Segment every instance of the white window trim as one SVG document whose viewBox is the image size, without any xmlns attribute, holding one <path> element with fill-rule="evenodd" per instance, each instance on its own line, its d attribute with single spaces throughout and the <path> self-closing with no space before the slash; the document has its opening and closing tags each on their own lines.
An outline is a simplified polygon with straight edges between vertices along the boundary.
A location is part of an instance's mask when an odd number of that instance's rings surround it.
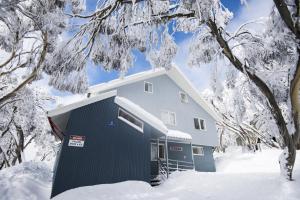
<svg viewBox="0 0 300 200">
<path fill-rule="evenodd" d="M 195 148 L 203 149 L 200 151 L 198 151 L 203 153 L 195 154 L 194 155 L 194 151 L 192 151 L 193 155 L 198 156 L 204 156 L 204 147 L 196 146 L 192 146 L 192 150 Z"/>
<path fill-rule="evenodd" d="M 164 151 L 164 158 L 159 158 L 163 161 L 167 160 L 166 159 L 166 153 L 165 144 L 163 144 L 159 143 L 159 146 L 164 146 L 163 147 Z M 151 142 L 151 147 L 152 149 L 152 145 L 153 145 L 157 146 L 157 143 Z M 157 153 L 159 154 L 159 148 L 158 146 L 157 150 L 158 152 Z M 153 160 L 151 157 L 151 161 L 156 161 L 158 160 Z"/>
<path fill-rule="evenodd" d="M 193 121 L 194 127 L 196 130 L 202 131 L 206 131 L 207 130 L 206 125 L 206 120 L 202 118 L 196 117 L 194 117 L 193 120 L 195 119 L 196 118 L 198 120 L 200 129 L 196 129 L 195 126 L 194 121 Z M 204 129 L 201 129 L 201 125 L 200 120 L 203 120 L 204 122 Z"/>
<path fill-rule="evenodd" d="M 144 82 L 144 92 L 146 93 L 153 94 L 154 89 L 153 84 L 153 83 L 145 81 Z M 145 88 L 146 83 L 149 84 L 153 85 L 152 86 L 152 91 L 150 92 L 151 91 L 146 91 Z"/>
<path fill-rule="evenodd" d="M 167 125 L 173 126 L 177 126 L 177 119 L 176 112 L 171 111 L 167 110 L 161 110 L 161 119 L 163 122 L 164 123 Z M 175 118 L 174 122 L 175 120 L 175 123 L 174 124 L 170 124 L 163 121 L 162 116 L 162 112 L 166 112 L 174 114 Z"/>
<path fill-rule="evenodd" d="M 131 126 L 139 131 L 143 133 L 144 123 L 144 122 L 139 119 L 131 114 L 125 110 L 121 108 L 119 108 L 118 113 L 118 119 L 119 119 L 124 122 Z M 121 110 L 137 120 L 138 121 L 140 121 L 142 125 L 142 127 L 140 127 L 134 124 L 121 116 L 119 116 L 119 114 L 120 110 Z"/>
<path fill-rule="evenodd" d="M 187 93 L 183 92 L 184 91 L 179 91 L 179 97 L 181 102 L 184 103 L 188 103 L 189 101 L 189 99 Z M 186 97 L 186 101 L 181 98 L 182 97 L 181 94 L 184 94 Z"/>
<path fill-rule="evenodd" d="M 150 152 L 151 154 L 152 152 L 152 145 L 158 145 L 155 143 L 151 143 L 150 149 L 151 147 Z M 158 161 L 154 159 L 152 159 L 152 155 L 150 155 L 151 159 L 151 161 Z"/>
</svg>

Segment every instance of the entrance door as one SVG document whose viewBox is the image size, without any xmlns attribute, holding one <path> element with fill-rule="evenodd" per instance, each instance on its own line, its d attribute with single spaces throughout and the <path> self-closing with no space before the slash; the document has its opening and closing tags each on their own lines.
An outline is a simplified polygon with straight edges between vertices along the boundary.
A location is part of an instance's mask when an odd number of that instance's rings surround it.
<svg viewBox="0 0 300 200">
<path fill-rule="evenodd" d="M 163 144 L 159 144 L 157 149 L 157 144 L 155 143 L 151 143 L 151 161 L 155 161 L 159 160 L 156 158 L 159 158 L 160 160 L 164 160 L 166 159 L 165 154 L 165 145 Z"/>
</svg>

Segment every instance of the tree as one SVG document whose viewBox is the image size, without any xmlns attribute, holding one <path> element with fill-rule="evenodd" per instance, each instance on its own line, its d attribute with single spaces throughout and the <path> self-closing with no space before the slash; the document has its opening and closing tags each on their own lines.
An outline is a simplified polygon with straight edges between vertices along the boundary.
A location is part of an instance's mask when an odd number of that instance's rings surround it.
<svg viewBox="0 0 300 200">
<path fill-rule="evenodd" d="M 0 0 L 0 117 L 0 169 L 9 166 L 22 162 L 24 149 L 32 142 L 45 149 L 47 155 L 54 152 L 53 146 L 54 142 L 49 138 L 44 141 L 50 130 L 42 103 L 45 95 L 33 85 L 33 82 L 43 78 L 46 74 L 48 76 L 53 85 L 74 85 L 75 90 L 79 90 L 86 87 L 86 81 L 78 80 L 79 84 L 73 79 L 68 82 L 67 79 L 76 78 L 74 71 L 80 73 L 82 69 L 78 68 L 78 59 L 73 59 L 70 66 L 65 67 L 51 61 L 55 53 L 63 56 L 69 53 L 65 48 L 63 54 L 58 51 L 63 51 L 61 48 L 62 33 L 66 29 L 68 17 L 64 14 L 64 10 L 67 3 L 71 3 L 72 8 L 75 12 L 79 12 L 82 7 L 79 1 L 51 0 Z M 65 73 L 65 79 L 59 83 L 54 81 L 57 70 L 61 73 Z"/>
<path fill-rule="evenodd" d="M 83 53 L 84 60 L 91 58 L 94 63 L 102 65 L 107 70 L 120 70 L 124 73 L 133 63 L 133 57 L 132 50 L 137 49 L 144 53 L 152 65 L 156 67 L 170 67 L 172 59 L 176 53 L 176 44 L 172 37 L 172 32 L 179 31 L 192 32 L 194 39 L 192 46 L 191 59 L 190 63 L 195 66 L 215 61 L 215 59 L 225 59 L 239 73 L 246 77 L 249 82 L 251 96 L 261 100 L 260 104 L 270 115 L 269 120 L 274 122 L 282 141 L 281 146 L 284 150 L 280 160 L 282 172 L 291 180 L 296 153 L 296 145 L 299 140 L 298 116 L 299 71 L 299 51 L 298 47 L 299 35 L 299 1 L 273 1 L 276 6 L 268 21 L 264 22 L 267 28 L 256 33 L 247 28 L 247 24 L 242 25 L 234 34 L 226 32 L 226 26 L 233 15 L 217 0 L 183 0 L 179 1 L 167 0 L 109 0 L 97 5 L 96 11 L 88 15 L 71 15 L 75 18 L 80 18 L 82 22 L 76 33 L 67 45 L 79 44 L 76 49 L 76 55 Z M 280 83 L 268 75 L 279 70 L 286 71 Z"/>
</svg>

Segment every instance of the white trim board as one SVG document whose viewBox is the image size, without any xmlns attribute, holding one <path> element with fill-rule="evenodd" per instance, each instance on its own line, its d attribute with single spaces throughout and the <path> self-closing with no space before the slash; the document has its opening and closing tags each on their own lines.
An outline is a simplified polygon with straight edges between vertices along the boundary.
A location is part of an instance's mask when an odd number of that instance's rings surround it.
<svg viewBox="0 0 300 200">
<path fill-rule="evenodd" d="M 117 90 L 113 90 L 93 97 L 87 98 L 83 100 L 61 107 L 59 107 L 53 110 L 47 111 L 47 113 L 48 117 L 52 117 L 55 116 L 68 112 L 77 108 L 97 102 L 117 95 Z"/>
</svg>

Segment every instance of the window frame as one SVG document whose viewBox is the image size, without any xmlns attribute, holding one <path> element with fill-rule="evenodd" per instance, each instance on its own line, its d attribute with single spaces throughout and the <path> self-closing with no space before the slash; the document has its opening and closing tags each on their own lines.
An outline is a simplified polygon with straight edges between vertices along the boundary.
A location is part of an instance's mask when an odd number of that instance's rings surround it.
<svg viewBox="0 0 300 200">
<path fill-rule="evenodd" d="M 130 113 L 124 109 L 123 109 L 120 107 L 119 106 L 118 113 L 118 119 L 126 123 L 142 133 L 143 133 L 144 126 L 144 122 Z M 120 117 L 120 112 L 123 112 L 135 119 L 135 120 L 140 122 L 142 126 L 141 127 L 131 122 L 127 119 L 121 116 Z"/>
<path fill-rule="evenodd" d="M 202 131 L 206 131 L 207 130 L 206 127 L 206 123 L 205 119 L 197 117 L 194 117 L 193 120 L 194 125 L 194 129 L 198 130 Z M 199 129 L 196 128 L 195 125 L 195 120 L 196 118 L 199 124 Z M 200 121 L 203 120 L 204 129 L 201 128 L 201 124 Z"/>
<path fill-rule="evenodd" d="M 162 146 L 163 146 L 163 156 L 165 157 L 161 158 L 159 157 L 160 160 L 166 160 L 166 153 L 165 144 L 161 144 L 159 143 L 158 148 L 158 155 L 160 155 L 159 149 L 161 149 L 159 147 Z"/>
<path fill-rule="evenodd" d="M 179 97 L 181 102 L 184 103 L 189 103 L 189 99 L 187 93 L 183 92 L 184 91 L 179 91 Z M 185 100 L 181 98 L 183 97 L 180 95 L 184 94 L 186 98 Z"/>
<path fill-rule="evenodd" d="M 151 152 L 152 154 L 152 149 L 154 145 L 157 150 L 156 153 L 157 153 L 155 157 L 157 158 L 156 159 L 152 159 L 152 155 L 150 155 L 151 159 L 151 161 L 157 161 L 158 159 L 159 158 L 161 160 L 165 161 L 166 159 L 166 153 L 165 144 L 159 143 L 157 148 L 157 143 L 151 142 Z M 163 146 L 163 153 L 164 157 L 162 158 L 156 156 L 159 156 L 160 155 L 159 150 L 159 146 Z"/>
<path fill-rule="evenodd" d="M 151 160 L 152 161 L 157 161 L 157 151 L 158 151 L 157 147 L 157 143 L 155 143 L 151 142 L 151 146 L 150 145 L 151 150 L 150 148 L 151 156 L 150 154 Z M 152 149 L 153 147 L 152 146 L 155 146 L 157 150 L 156 153 L 156 155 L 154 159 L 152 157 Z M 156 159 L 155 160 L 155 158 L 156 158 Z"/>
<path fill-rule="evenodd" d="M 164 123 L 167 125 L 173 126 L 177 126 L 177 119 L 176 112 L 175 112 L 168 110 L 161 110 L 161 119 L 163 122 Z M 174 114 L 174 118 L 175 116 L 174 120 L 174 124 L 172 124 L 168 122 L 168 123 L 164 121 L 162 116 L 163 112 L 169 113 L 168 114 L 169 117 L 171 115 L 169 114 Z"/>
<path fill-rule="evenodd" d="M 197 156 L 204 156 L 205 152 L 204 154 L 204 147 L 200 146 L 192 146 L 192 152 L 194 157 L 194 155 Z M 200 152 L 201 153 L 195 154 L 194 152 L 194 148 L 200 149 L 199 153 Z"/>
<path fill-rule="evenodd" d="M 153 88 L 153 83 L 145 81 L 144 82 L 144 92 L 146 93 L 153 94 L 153 93 L 154 89 L 153 91 L 154 86 Z M 147 84 L 151 85 L 152 91 L 150 92 L 151 91 L 146 91 L 146 84 Z M 149 85 L 148 88 L 149 90 Z"/>
</svg>

